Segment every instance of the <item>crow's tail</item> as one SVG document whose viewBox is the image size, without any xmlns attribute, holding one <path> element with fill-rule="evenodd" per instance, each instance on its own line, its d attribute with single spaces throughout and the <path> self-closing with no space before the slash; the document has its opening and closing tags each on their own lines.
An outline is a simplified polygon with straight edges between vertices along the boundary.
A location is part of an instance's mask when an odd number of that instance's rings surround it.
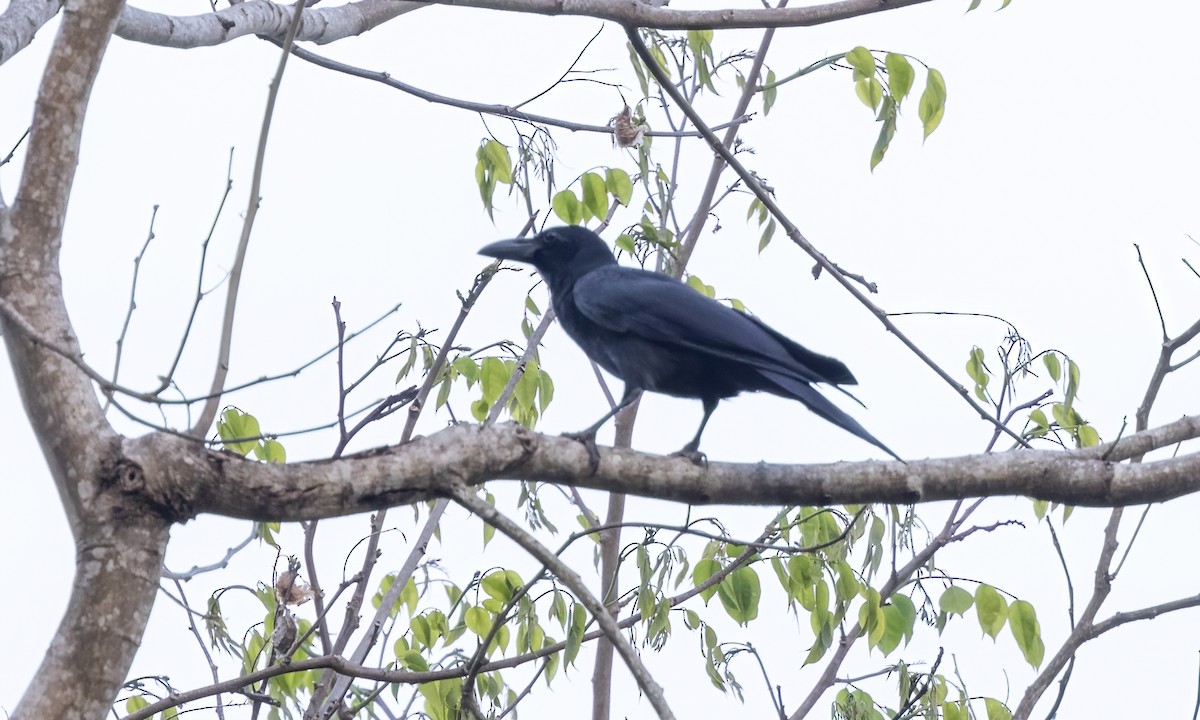
<svg viewBox="0 0 1200 720">
<path fill-rule="evenodd" d="M 872 444 L 900 462 L 904 462 L 899 456 L 865 429 L 853 418 L 835 405 L 811 385 L 778 373 L 760 370 L 762 375 L 773 388 L 768 388 L 769 392 L 794 399 L 802 403 L 811 411 L 827 421 Z"/>
</svg>

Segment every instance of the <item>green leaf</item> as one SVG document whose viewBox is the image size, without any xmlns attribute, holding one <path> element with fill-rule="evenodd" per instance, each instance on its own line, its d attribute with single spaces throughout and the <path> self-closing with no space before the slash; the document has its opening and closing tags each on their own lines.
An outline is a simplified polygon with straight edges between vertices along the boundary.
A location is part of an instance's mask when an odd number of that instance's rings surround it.
<svg viewBox="0 0 1200 720">
<path fill-rule="evenodd" d="M 904 595 L 896 594 L 891 598 L 890 605 L 895 610 L 894 614 L 895 618 L 901 623 L 905 644 L 909 643 L 913 637 L 917 612 L 914 604 L 910 598 Z M 893 618 L 889 617 L 888 622 L 891 626 Z"/>
<path fill-rule="evenodd" d="M 1073 360 L 1068 360 L 1068 384 L 1065 394 L 1064 403 L 1068 408 L 1072 406 L 1077 394 L 1080 381 L 1080 371 L 1078 366 Z"/>
<path fill-rule="evenodd" d="M 505 571 L 496 571 L 484 577 L 480 584 L 482 589 L 490 596 L 505 603 L 510 602 L 514 592 L 523 585 L 519 575 L 514 571 L 509 570 Z"/>
<path fill-rule="evenodd" d="M 556 652 L 547 657 L 546 662 L 545 680 L 548 688 L 556 673 L 561 661 L 562 655 Z"/>
<path fill-rule="evenodd" d="M 1100 444 L 1100 437 L 1097 431 L 1090 425 L 1085 424 L 1078 427 L 1077 433 L 1078 435 L 1078 443 L 1080 447 L 1092 447 Z"/>
<path fill-rule="evenodd" d="M 460 356 L 453 361 L 452 365 L 457 372 L 468 379 L 468 381 L 472 383 L 478 380 L 479 374 L 479 367 L 476 363 L 473 358 L 466 356 Z"/>
<path fill-rule="evenodd" d="M 991 585 L 981 584 L 977 590 L 975 597 L 977 614 L 980 625 L 984 632 L 995 639 L 1000 631 L 1004 626 L 1007 618 L 1007 603 L 1004 599 Z"/>
<path fill-rule="evenodd" d="M 627 233 L 623 233 L 618 236 L 615 242 L 617 247 L 631 255 L 635 254 L 635 243 L 633 237 Z"/>
<path fill-rule="evenodd" d="M 904 629 L 901 618 L 893 605 L 887 605 L 880 608 L 884 618 L 884 631 L 879 641 L 878 646 L 881 652 L 886 656 L 896 649 L 904 635 Z"/>
<path fill-rule="evenodd" d="M 1053 381 L 1057 383 L 1060 378 L 1060 364 L 1056 353 L 1052 352 L 1047 352 L 1043 357 L 1043 361 Z"/>
<path fill-rule="evenodd" d="M 943 702 L 941 706 L 943 720 L 971 720 L 966 707 L 958 703 Z"/>
<path fill-rule="evenodd" d="M 757 573 L 753 568 L 744 566 L 735 570 L 720 582 L 717 587 L 719 597 L 724 608 L 731 618 L 742 625 L 746 625 L 758 616 L 758 606 L 761 595 L 760 582 Z"/>
<path fill-rule="evenodd" d="M 465 611 L 464 618 L 465 623 L 470 630 L 480 637 L 484 637 L 490 632 L 492 625 L 492 615 L 484 608 L 478 606 L 474 606 L 469 608 Z"/>
<path fill-rule="evenodd" d="M 939 610 L 944 613 L 963 615 L 974 603 L 974 599 L 969 591 L 958 586 L 950 586 L 944 591 L 939 599 Z"/>
<path fill-rule="evenodd" d="M 967 374 L 975 382 L 975 393 L 981 402 L 988 402 L 986 391 L 987 386 L 990 380 L 990 376 L 984 363 L 984 359 L 983 350 L 977 346 L 972 348 L 966 367 Z"/>
<path fill-rule="evenodd" d="M 143 695 L 129 697 L 126 702 L 126 713 L 133 713 L 144 708 L 149 706 L 149 702 Z"/>
<path fill-rule="evenodd" d="M 897 53 L 887 53 L 884 63 L 888 73 L 888 83 L 890 91 L 896 102 L 900 103 L 912 88 L 915 78 L 915 71 L 905 56 Z"/>
<path fill-rule="evenodd" d="M 1040 625 L 1037 620 L 1035 610 L 1031 604 L 1023 600 L 1013 601 L 1008 610 L 1008 622 L 1011 631 L 1026 660 L 1036 669 L 1041 665 L 1045 650 L 1043 642 L 1040 636 Z"/>
<path fill-rule="evenodd" d="M 480 399 L 473 402 L 470 407 L 472 415 L 476 420 L 478 422 L 482 422 L 487 418 L 491 405 L 486 400 Z"/>
<path fill-rule="evenodd" d="M 522 376 L 513 391 L 513 398 L 522 408 L 532 408 L 534 404 L 538 387 L 539 369 L 536 359 L 531 357 L 528 361 Z"/>
<path fill-rule="evenodd" d="M 874 57 L 865 47 L 859 46 L 853 49 L 846 54 L 845 59 L 856 71 L 855 79 L 860 80 L 864 78 L 870 78 L 874 76 L 876 70 Z"/>
<path fill-rule="evenodd" d="M 261 460 L 274 463 L 286 463 L 286 452 L 283 445 L 274 439 L 267 439 L 254 448 L 255 455 Z"/>
<path fill-rule="evenodd" d="M 1040 500 L 1034 500 L 1033 505 L 1034 513 L 1038 520 L 1041 520 L 1045 515 L 1049 507 L 1048 501 Z"/>
<path fill-rule="evenodd" d="M 720 563 L 716 560 L 712 558 L 703 558 L 696 563 L 692 573 L 692 580 L 695 587 L 701 586 L 706 580 L 721 569 Z M 699 594 L 706 604 L 717 591 L 715 586 L 706 589 Z"/>
<path fill-rule="evenodd" d="M 872 171 L 882 160 L 896 131 L 896 105 L 892 97 L 883 97 L 879 118 L 882 124 L 879 135 L 873 148 L 869 167 Z"/>
<path fill-rule="evenodd" d="M 663 71 L 669 78 L 671 75 L 671 70 L 666 57 L 661 48 L 658 44 L 654 44 L 649 47 L 652 56 Z"/>
<path fill-rule="evenodd" d="M 776 220 L 772 218 L 761 236 L 758 247 L 758 252 L 761 253 L 769 244 L 777 227 Z"/>
<path fill-rule="evenodd" d="M 704 283 L 697 275 L 690 274 L 686 282 L 687 285 L 697 291 L 709 298 L 715 298 L 715 289 L 711 286 Z"/>
<path fill-rule="evenodd" d="M 490 405 L 498 399 L 509 379 L 510 375 L 509 369 L 504 361 L 496 357 L 487 357 L 482 360 L 480 374 L 483 399 Z"/>
<path fill-rule="evenodd" d="M 574 225 L 580 224 L 583 219 L 583 207 L 574 193 L 571 189 L 566 189 L 556 194 L 552 200 L 552 206 L 555 213 L 560 219 L 569 224 Z"/>
<path fill-rule="evenodd" d="M 689 30 L 687 34 L 687 43 L 694 55 L 712 57 L 711 41 L 713 36 L 713 32 L 710 28 L 706 30 Z"/>
<path fill-rule="evenodd" d="M 541 369 L 538 374 L 538 409 L 540 413 L 544 414 L 546 409 L 553 399 L 554 391 L 554 385 L 550 375 Z"/>
<path fill-rule="evenodd" d="M 587 611 L 581 603 L 575 603 L 571 611 L 570 618 L 571 622 L 566 641 L 565 658 L 568 664 L 573 664 L 582 645 L 587 623 Z"/>
<path fill-rule="evenodd" d="M 511 184 L 513 180 L 511 172 L 512 162 L 507 149 L 504 145 L 493 139 L 489 139 L 484 146 L 484 152 L 490 162 L 494 178 L 500 183 Z"/>
<path fill-rule="evenodd" d="M 643 97 L 648 96 L 648 87 L 647 76 L 644 70 L 639 56 L 631 43 L 627 42 L 627 46 L 629 53 L 631 63 L 639 82 L 639 86 Z"/>
<path fill-rule="evenodd" d="M 583 205 L 597 218 L 602 219 L 606 217 L 608 209 L 608 197 L 605 180 L 595 173 L 589 172 L 582 176 L 581 181 L 583 192 Z"/>
<path fill-rule="evenodd" d="M 1049 423 L 1044 413 L 1039 409 L 1035 409 L 1030 414 L 1030 419 L 1040 428 L 1047 430 L 1049 429 Z"/>
<path fill-rule="evenodd" d="M 608 192 L 622 204 L 628 207 L 632 199 L 633 185 L 628 173 L 618 168 L 607 168 L 605 175 L 605 184 Z"/>
<path fill-rule="evenodd" d="M 764 116 L 768 114 L 776 101 L 777 95 L 776 76 L 773 70 L 768 70 L 763 92 L 763 96 Z"/>
<path fill-rule="evenodd" d="M 865 603 L 860 607 L 859 616 L 859 623 L 866 633 L 869 649 L 878 646 L 886 631 L 886 617 L 882 611 L 879 592 L 873 588 L 865 588 Z"/>
<path fill-rule="evenodd" d="M 930 68 L 927 74 L 926 88 L 920 99 L 918 107 L 918 115 L 923 124 L 925 139 L 934 132 L 943 118 L 946 95 L 944 79 L 939 71 Z"/>
<path fill-rule="evenodd" d="M 231 443 L 227 441 L 248 438 L 258 438 L 261 434 L 259 423 L 255 417 L 236 408 L 230 407 L 223 412 L 217 426 L 219 435 L 225 443 L 226 448 L 241 455 L 245 456 L 258 446 L 258 440 L 254 439 Z"/>
<path fill-rule="evenodd" d="M 1011 720 L 1012 716 L 1011 712 L 1001 701 L 991 698 L 985 698 L 985 706 L 987 714 L 987 720 Z"/>
<path fill-rule="evenodd" d="M 862 78 L 857 82 L 855 87 L 856 93 L 861 101 L 867 106 L 873 110 L 878 109 L 883 96 L 883 90 L 881 84 L 872 76 Z"/>
</svg>

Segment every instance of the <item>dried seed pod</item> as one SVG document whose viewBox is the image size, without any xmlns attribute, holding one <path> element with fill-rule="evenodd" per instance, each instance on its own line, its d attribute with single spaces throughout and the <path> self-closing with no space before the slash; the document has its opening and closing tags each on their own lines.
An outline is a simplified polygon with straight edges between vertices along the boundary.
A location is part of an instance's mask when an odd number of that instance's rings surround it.
<svg viewBox="0 0 1200 720">
<path fill-rule="evenodd" d="M 645 126 L 633 123 L 632 112 L 630 106 L 626 106 L 613 118 L 614 128 L 614 137 L 618 146 L 627 148 L 639 145 L 646 130 Z"/>
</svg>

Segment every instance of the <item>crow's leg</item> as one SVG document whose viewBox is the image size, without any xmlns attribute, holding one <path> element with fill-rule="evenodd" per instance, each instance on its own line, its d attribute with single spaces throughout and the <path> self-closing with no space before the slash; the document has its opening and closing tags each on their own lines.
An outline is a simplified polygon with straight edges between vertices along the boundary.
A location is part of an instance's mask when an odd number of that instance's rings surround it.
<svg viewBox="0 0 1200 720">
<path fill-rule="evenodd" d="M 642 388 L 626 383 L 621 400 L 607 413 L 592 425 L 582 431 L 563 433 L 564 437 L 575 439 L 584 445 L 588 453 L 590 470 L 593 475 L 596 471 L 599 464 L 599 452 L 595 441 L 595 437 L 599 429 L 610 419 L 641 396 Z"/>
<path fill-rule="evenodd" d="M 702 434 L 709 419 L 719 403 L 720 398 L 702 398 L 704 413 L 701 423 L 693 439 L 680 450 L 671 455 L 688 459 L 698 465 L 706 464 L 707 460 L 706 455 L 698 450 Z"/>
</svg>

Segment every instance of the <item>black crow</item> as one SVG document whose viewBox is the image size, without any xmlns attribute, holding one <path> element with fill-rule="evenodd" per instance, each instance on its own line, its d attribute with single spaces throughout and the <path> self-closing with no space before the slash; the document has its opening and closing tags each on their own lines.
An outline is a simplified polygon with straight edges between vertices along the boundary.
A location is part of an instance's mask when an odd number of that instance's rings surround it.
<svg viewBox="0 0 1200 720">
<path fill-rule="evenodd" d="M 576 226 L 550 228 L 533 237 L 495 242 L 480 249 L 481 255 L 533 264 L 549 287 L 553 308 L 564 329 L 589 358 L 626 383 L 621 401 L 591 427 L 571 435 L 585 442 L 594 468 L 598 462 L 594 435 L 602 425 L 646 390 L 703 401 L 704 415 L 695 436 L 678 454 L 697 458 L 701 435 L 719 401 L 746 391 L 763 391 L 800 401 L 814 413 L 900 460 L 897 455 L 810 385 L 822 382 L 834 386 L 856 384 L 856 379 L 841 361 L 808 350 L 750 315 L 732 309 L 667 276 L 646 270 L 621 267 L 607 244 L 591 230 Z"/>
</svg>

